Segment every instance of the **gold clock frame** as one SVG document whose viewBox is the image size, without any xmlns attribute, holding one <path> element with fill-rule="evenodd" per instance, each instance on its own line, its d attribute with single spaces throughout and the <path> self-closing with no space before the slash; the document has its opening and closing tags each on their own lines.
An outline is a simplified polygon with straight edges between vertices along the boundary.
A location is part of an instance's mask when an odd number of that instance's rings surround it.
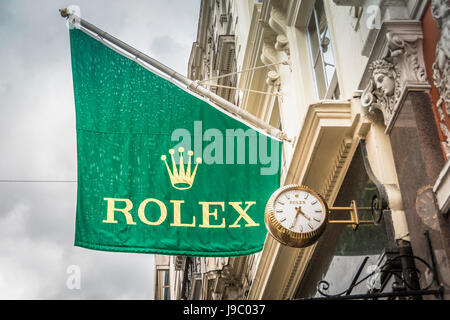
<svg viewBox="0 0 450 320">
<path fill-rule="evenodd" d="M 294 184 L 291 184 L 283 187 L 274 192 L 267 203 L 265 213 L 265 221 L 266 227 L 271 235 L 278 241 L 283 244 L 291 247 L 295 247 L 299 248 L 306 247 L 314 243 L 321 235 L 327 226 L 329 210 L 327 205 L 321 195 L 312 189 L 306 186 Z M 274 203 L 280 194 L 286 191 L 295 189 L 296 190 L 303 190 L 312 194 L 318 199 L 323 209 L 325 216 L 324 220 L 320 226 L 315 230 L 308 232 L 300 233 L 289 230 L 282 226 L 279 221 L 275 218 Z"/>
<path fill-rule="evenodd" d="M 375 221 L 371 220 L 360 220 L 359 218 L 358 211 L 369 211 L 373 209 L 369 207 L 362 207 L 358 208 L 355 200 L 352 200 L 349 207 L 328 207 L 327 203 L 319 193 L 307 186 L 296 184 L 291 184 L 280 188 L 272 194 L 267 203 L 265 210 L 265 225 L 270 234 L 279 242 L 290 247 L 303 248 L 311 245 L 318 240 L 325 230 L 328 224 L 351 224 L 354 231 L 362 224 L 375 224 Z M 300 233 L 289 230 L 281 225 L 281 223 L 275 218 L 274 205 L 275 201 L 282 192 L 295 189 L 296 190 L 303 190 L 315 196 L 319 201 L 325 214 L 324 220 L 322 223 L 316 230 L 308 232 Z M 349 212 L 350 220 L 330 220 L 331 213 L 344 212 Z"/>
</svg>

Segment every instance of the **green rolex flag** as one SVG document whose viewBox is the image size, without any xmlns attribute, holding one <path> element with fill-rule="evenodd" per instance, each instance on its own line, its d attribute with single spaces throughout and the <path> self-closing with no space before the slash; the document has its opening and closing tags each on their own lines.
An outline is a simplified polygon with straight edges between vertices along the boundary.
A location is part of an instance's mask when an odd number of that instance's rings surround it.
<svg viewBox="0 0 450 320">
<path fill-rule="evenodd" d="M 73 28 L 70 32 L 71 53 L 76 116 L 78 179 L 75 245 L 96 250 L 198 256 L 234 256 L 251 254 L 262 250 L 266 235 L 264 220 L 265 204 L 274 190 L 279 187 L 280 175 L 281 143 L 252 128 L 222 111 L 217 107 L 126 57 L 80 30 Z"/>
</svg>

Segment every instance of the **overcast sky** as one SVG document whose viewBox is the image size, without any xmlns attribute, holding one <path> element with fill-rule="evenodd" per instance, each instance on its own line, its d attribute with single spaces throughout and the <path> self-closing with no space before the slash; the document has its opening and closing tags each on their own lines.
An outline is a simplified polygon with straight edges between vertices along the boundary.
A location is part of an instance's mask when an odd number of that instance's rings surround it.
<svg viewBox="0 0 450 320">
<path fill-rule="evenodd" d="M 76 180 L 76 149 L 75 116 L 70 58 L 69 35 L 65 22 L 59 15 L 58 9 L 72 4 L 80 7 L 83 18 L 111 34 L 185 75 L 191 47 L 196 37 L 200 0 L 82 0 L 71 2 L 51 0 L 0 0 L 0 180 Z M 153 299 L 154 274 L 153 255 L 94 251 L 73 246 L 76 202 L 76 183 L 12 183 L 0 182 L 0 299 Z M 68 289 L 66 282 L 75 273 L 73 268 L 78 268 L 81 277 L 80 289 Z"/>
</svg>

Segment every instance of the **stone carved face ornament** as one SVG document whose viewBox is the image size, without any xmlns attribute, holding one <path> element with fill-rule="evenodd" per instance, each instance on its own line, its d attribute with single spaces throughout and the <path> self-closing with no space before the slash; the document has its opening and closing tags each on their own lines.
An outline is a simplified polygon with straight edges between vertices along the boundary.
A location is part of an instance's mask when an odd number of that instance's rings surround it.
<svg viewBox="0 0 450 320">
<path fill-rule="evenodd" d="M 398 95 L 399 86 L 398 81 L 398 75 L 393 64 L 383 59 L 374 61 L 370 66 L 369 70 L 371 77 L 368 85 L 364 91 L 362 97 L 362 105 L 369 108 L 369 112 L 373 113 L 375 108 L 383 112 L 384 119 L 386 124 L 390 121 L 395 103 Z"/>
<path fill-rule="evenodd" d="M 373 74 L 373 78 L 377 89 L 378 89 L 382 92 L 384 96 L 391 96 L 394 94 L 395 86 L 395 82 L 392 76 L 393 75 L 381 73 Z"/>
<path fill-rule="evenodd" d="M 393 64 L 383 59 L 374 61 L 369 67 L 369 71 L 372 75 L 372 79 L 377 87 L 376 88 L 382 91 L 384 95 L 389 96 L 394 95 L 396 73 Z"/>
</svg>

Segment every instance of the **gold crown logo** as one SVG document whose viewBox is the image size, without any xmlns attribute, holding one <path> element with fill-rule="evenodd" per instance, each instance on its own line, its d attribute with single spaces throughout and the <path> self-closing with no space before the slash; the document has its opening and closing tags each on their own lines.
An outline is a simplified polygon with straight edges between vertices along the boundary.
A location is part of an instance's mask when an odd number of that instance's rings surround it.
<svg viewBox="0 0 450 320">
<path fill-rule="evenodd" d="M 172 172 L 170 169 L 168 164 L 166 160 L 167 159 L 166 155 L 162 155 L 160 159 L 165 162 L 167 170 L 169 174 L 170 180 L 173 187 L 179 190 L 185 190 L 191 188 L 193 184 L 197 170 L 198 164 L 201 164 L 202 161 L 200 157 L 196 158 L 196 164 L 194 169 L 191 174 L 191 158 L 194 152 L 190 150 L 188 152 L 189 158 L 186 170 L 184 166 L 183 155 L 184 149 L 185 148 L 181 147 L 177 150 L 179 151 L 180 163 L 179 170 L 177 168 L 174 157 L 174 149 L 169 149 L 169 154 L 171 155 L 172 165 Z"/>
</svg>

